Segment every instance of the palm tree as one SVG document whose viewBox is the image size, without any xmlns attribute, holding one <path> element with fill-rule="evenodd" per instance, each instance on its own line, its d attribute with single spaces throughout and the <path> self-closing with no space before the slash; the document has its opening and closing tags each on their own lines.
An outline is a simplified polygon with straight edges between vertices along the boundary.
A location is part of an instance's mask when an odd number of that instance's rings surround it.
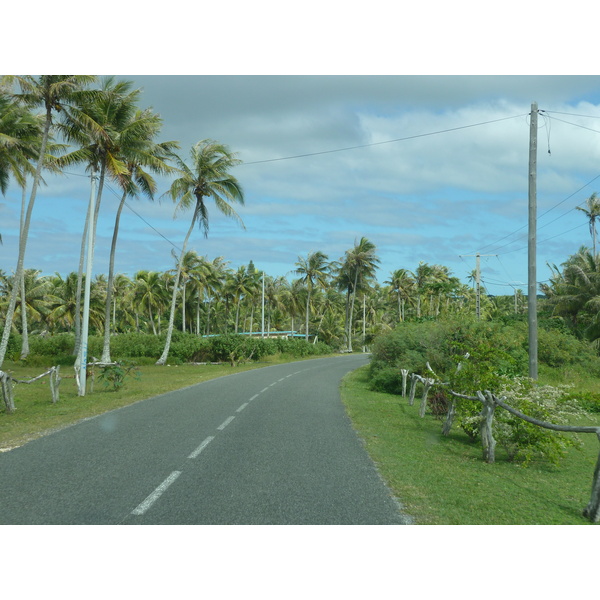
<svg viewBox="0 0 600 600">
<path fill-rule="evenodd" d="M 410 295 L 410 291 L 414 284 L 415 283 L 411 276 L 410 272 L 406 269 L 401 268 L 392 272 L 389 280 L 385 281 L 386 284 L 390 285 L 391 291 L 397 295 L 398 309 L 398 317 L 400 322 L 405 321 L 405 304 Z"/>
<path fill-rule="evenodd" d="M 0 93 L 0 193 L 5 194 L 7 190 L 10 176 L 12 176 L 20 187 L 25 188 L 26 182 L 26 175 L 33 175 L 36 171 L 30 162 L 37 159 L 42 134 L 43 122 L 41 115 L 35 115 L 9 97 L 8 93 Z"/>
<path fill-rule="evenodd" d="M 62 167 L 83 163 L 91 174 L 92 196 L 82 236 L 79 270 L 78 299 L 81 294 L 81 286 L 88 229 L 91 228 L 91 246 L 88 250 L 88 263 L 93 261 L 96 225 L 100 208 L 106 173 L 124 189 L 130 185 L 130 172 L 123 158 L 121 133 L 130 125 L 136 110 L 136 103 L 141 93 L 140 89 L 131 91 L 132 82 L 122 81 L 116 82 L 114 77 L 103 78 L 101 88 L 95 95 L 83 98 L 78 105 L 67 110 L 61 127 L 61 131 L 65 139 L 78 145 L 77 149 L 59 158 L 56 162 Z M 80 342 L 80 319 L 78 310 L 76 317 L 76 335 L 74 353 L 78 354 Z M 99 175 L 97 192 L 95 188 L 96 174 Z M 94 206 L 93 214 L 89 213 L 93 202 Z M 86 299 L 90 291 L 86 289 Z"/>
<path fill-rule="evenodd" d="M 207 307 L 206 312 L 206 325 L 205 334 L 210 336 L 211 322 L 211 306 L 223 289 L 227 277 L 228 263 L 223 257 L 217 257 L 210 262 L 208 261 L 205 262 L 206 270 L 206 275 L 204 287 Z"/>
<path fill-rule="evenodd" d="M 37 79 L 32 76 L 11 76 L 6 79 L 10 82 L 17 81 L 22 92 L 14 96 L 28 106 L 43 106 L 45 113 L 44 126 L 39 151 L 37 166 L 33 178 L 31 190 L 23 225 L 20 235 L 18 260 L 15 275 L 18 281 L 22 276 L 23 266 L 31 217 L 41 176 L 42 170 L 46 163 L 46 151 L 53 121 L 53 112 L 59 111 L 85 93 L 84 86 L 94 81 L 95 76 L 63 75 L 41 75 Z M 10 298 L 5 320 L 5 324 L 2 339 L 0 343 L 0 366 L 2 366 L 6 352 L 15 309 L 19 286 L 14 286 Z"/>
<path fill-rule="evenodd" d="M 143 270 L 135 273 L 133 278 L 134 290 L 134 301 L 137 306 L 147 311 L 148 318 L 153 334 L 157 335 L 154 310 L 158 310 L 161 304 L 165 288 L 164 287 L 160 272 Z M 139 330 L 139 321 L 138 314 L 140 311 L 136 310 L 136 329 Z"/>
<path fill-rule="evenodd" d="M 596 256 L 596 240 L 597 236 L 596 225 L 596 221 L 600 216 L 600 198 L 597 197 L 597 193 L 595 191 L 586 201 L 586 208 L 577 206 L 576 208 L 581 211 L 584 212 L 589 222 L 589 228 L 592 239 L 592 252 L 594 259 Z"/>
<path fill-rule="evenodd" d="M 307 258 L 299 257 L 299 259 L 295 264 L 297 268 L 294 272 L 301 276 L 299 281 L 306 286 L 307 292 L 305 314 L 305 340 L 308 341 L 309 335 L 309 322 L 311 294 L 316 285 L 322 288 L 327 287 L 330 266 L 328 262 L 328 256 L 320 251 L 308 253 Z"/>
<path fill-rule="evenodd" d="M 348 351 L 352 353 L 352 320 L 356 296 L 358 290 L 365 287 L 374 277 L 377 265 L 380 261 L 376 255 L 376 246 L 366 238 L 362 237 L 360 241 L 351 249 L 346 251 L 344 260 L 341 269 L 350 285 L 347 291 L 351 291 L 351 302 L 347 314 L 347 327 Z"/>
<path fill-rule="evenodd" d="M 110 353 L 110 316 L 113 285 L 115 255 L 121 215 L 127 196 L 137 196 L 141 190 L 149 199 L 153 200 L 156 189 L 156 184 L 149 171 L 160 174 L 166 174 L 171 171 L 171 167 L 166 162 L 170 157 L 173 150 L 179 145 L 175 142 L 154 143 L 152 139 L 158 132 L 162 124 L 162 118 L 150 110 L 137 111 L 130 121 L 126 123 L 122 131 L 118 132 L 120 151 L 120 155 L 126 164 L 128 173 L 118 179 L 123 191 L 121 200 L 116 214 L 110 253 L 105 314 L 105 325 L 103 351 L 101 361 L 107 363 L 111 362 Z"/>
<path fill-rule="evenodd" d="M 207 138 L 195 144 L 191 151 L 191 167 L 177 156 L 176 163 L 181 174 L 172 184 L 168 193 L 174 201 L 178 201 L 176 211 L 193 208 L 192 219 L 182 247 L 181 257 L 185 256 L 188 240 L 196 223 L 207 236 L 209 224 L 206 198 L 212 198 L 218 210 L 225 215 L 236 219 L 243 226 L 242 221 L 229 202 L 244 204 L 243 191 L 238 181 L 230 172 L 233 167 L 241 163 L 226 145 Z M 167 335 L 164 350 L 156 364 L 165 365 L 168 356 L 173 329 L 178 288 L 182 265 L 180 258 L 174 284 Z"/>
</svg>

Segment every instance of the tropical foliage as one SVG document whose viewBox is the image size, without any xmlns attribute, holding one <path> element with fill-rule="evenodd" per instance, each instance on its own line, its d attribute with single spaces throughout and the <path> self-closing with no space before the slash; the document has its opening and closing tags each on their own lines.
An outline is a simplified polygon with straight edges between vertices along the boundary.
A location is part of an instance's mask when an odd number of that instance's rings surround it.
<svg viewBox="0 0 600 600">
<path fill-rule="evenodd" d="M 60 171 L 78 163 L 99 177 L 95 213 L 88 215 L 86 227 L 95 230 L 105 180 L 117 184 L 122 196 L 116 213 L 108 273 L 90 280 L 89 332 L 93 335 L 103 334 L 102 361 L 110 362 L 112 345 L 119 335 L 144 333 L 164 341 L 158 364 L 165 364 L 170 353 L 171 339 L 176 331 L 200 336 L 289 331 L 311 343 L 322 341 L 338 350 L 368 349 L 376 338 L 404 323 L 441 320 L 475 314 L 475 292 L 442 265 L 419 262 L 416 266 L 402 265 L 381 278 L 377 248 L 373 241 L 361 236 L 338 259 L 318 250 L 299 257 L 290 268 L 291 277 L 274 277 L 256 269 L 252 262 L 231 267 L 226 257 L 202 257 L 192 246 L 192 232 L 196 227 L 206 236 L 209 230 L 208 202 L 243 226 L 235 207 L 244 205 L 243 188 L 231 171 L 240 161 L 226 145 L 211 139 L 200 140 L 182 159 L 177 141 L 160 141 L 162 119 L 152 110 L 138 106 L 141 95 L 131 82 L 90 76 L 55 75 L 51 76 L 6 76 L 0 80 L 0 191 L 5 194 L 11 185 L 23 190 L 19 253 L 16 268 L 3 264 L 0 273 L 0 367 L 9 348 L 9 337 L 19 334 L 21 359 L 27 358 L 30 337 L 74 334 L 73 355 L 77 351 L 81 329 L 85 230 L 82 236 L 79 271 L 46 275 L 35 269 L 24 269 L 28 233 L 38 189 L 44 184 L 44 173 Z M 176 203 L 176 213 L 188 216 L 189 228 L 172 269 L 165 272 L 139 271 L 130 276 L 115 271 L 120 215 L 126 199 L 141 197 L 152 201 L 159 192 L 154 176 L 172 177 L 170 188 L 162 194 Z M 583 248 L 559 268 L 552 266 L 552 278 L 541 287 L 547 298 L 544 317 L 554 322 L 554 329 L 568 328 L 589 341 L 600 341 L 600 270 L 595 251 L 596 221 L 600 210 L 594 193 L 583 210 L 588 220 L 593 243 L 592 251 Z M 481 297 L 481 321 L 523 318 L 524 298 Z M 556 361 L 564 360 L 561 348 L 547 344 Z"/>
</svg>

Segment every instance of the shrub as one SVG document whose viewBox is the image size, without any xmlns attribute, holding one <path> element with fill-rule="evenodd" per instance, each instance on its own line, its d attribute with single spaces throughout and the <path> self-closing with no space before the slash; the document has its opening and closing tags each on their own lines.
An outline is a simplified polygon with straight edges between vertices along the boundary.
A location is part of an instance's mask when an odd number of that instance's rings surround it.
<svg viewBox="0 0 600 600">
<path fill-rule="evenodd" d="M 545 459 L 556 465 L 570 447 L 581 448 L 581 442 L 576 434 L 564 434 L 529 423 L 513 415 L 504 409 L 498 408 L 495 413 L 493 432 L 495 439 L 506 450 L 509 460 L 517 460 L 526 464 L 536 457 Z M 583 416 L 587 413 L 571 397 L 567 386 L 556 387 L 535 385 L 529 378 L 507 378 L 499 391 L 499 396 L 504 396 L 506 403 L 524 414 L 542 421 L 555 424 L 569 424 L 570 418 Z"/>
</svg>

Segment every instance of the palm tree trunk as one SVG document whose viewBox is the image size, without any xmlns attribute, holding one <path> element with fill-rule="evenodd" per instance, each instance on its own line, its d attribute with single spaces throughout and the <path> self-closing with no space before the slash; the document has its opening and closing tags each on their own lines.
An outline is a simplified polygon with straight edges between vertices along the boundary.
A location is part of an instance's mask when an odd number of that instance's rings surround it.
<svg viewBox="0 0 600 600">
<path fill-rule="evenodd" d="M 353 351 L 352 344 L 352 319 L 354 312 L 354 307 L 356 294 L 356 290 L 358 277 L 358 270 L 357 268 L 355 275 L 354 287 L 353 289 L 351 305 L 349 313 L 348 326 L 348 351 L 351 352 Z"/>
<path fill-rule="evenodd" d="M 310 298 L 310 287 L 308 287 L 307 290 L 306 314 L 305 331 L 305 341 L 307 341 L 308 343 L 309 331 L 309 320 Z"/>
<path fill-rule="evenodd" d="M 186 331 L 186 282 L 184 282 L 182 286 L 182 332 L 185 333 Z"/>
<path fill-rule="evenodd" d="M 92 226 L 92 217 L 88 211 L 82 239 L 76 296 L 75 333 L 74 355 L 78 357 L 81 341 L 81 299 L 83 275 L 84 258 L 87 238 L 88 227 Z M 87 249 L 93 256 L 95 241 L 95 235 L 100 204 L 103 187 L 105 171 L 105 165 L 103 162 L 101 169 L 97 194 L 96 193 L 95 208 L 93 218 L 93 235 L 91 247 Z"/>
<path fill-rule="evenodd" d="M 35 173 L 22 231 L 21 232 L 19 243 L 19 252 L 15 277 L 15 282 L 18 282 L 22 276 L 24 260 L 30 223 L 38 187 L 45 155 L 51 122 L 51 106 L 46 107 L 46 116 L 39 158 Z M 13 285 L 7 309 L 3 334 L 0 343 L 0 367 L 2 366 L 8 346 L 8 339 L 11 332 L 19 286 Z"/>
<path fill-rule="evenodd" d="M 168 327 L 165 344 L 161 357 L 157 360 L 156 365 L 165 365 L 167 360 L 170 347 L 174 324 L 177 295 L 182 268 L 182 263 L 185 253 L 188 241 L 195 223 L 195 219 L 193 218 L 189 229 L 186 235 L 183 245 L 179 261 L 178 262 L 177 271 L 174 283 L 172 298 L 171 302 L 169 322 Z"/>
<path fill-rule="evenodd" d="M 117 239 L 119 230 L 120 218 L 127 194 L 124 191 L 116 215 L 110 254 L 107 287 L 107 293 L 105 309 L 104 336 L 103 349 L 101 362 L 111 363 L 110 352 L 110 346 L 111 306 L 113 289 L 114 269 L 114 265 Z"/>
<path fill-rule="evenodd" d="M 20 359 L 25 361 L 30 351 L 29 346 L 26 295 L 25 292 L 25 272 L 23 269 L 20 281 L 21 315 L 22 325 L 22 345 Z M 23 185 L 22 194 L 20 229 L 22 233 L 25 214 L 25 203 L 26 189 Z"/>
<path fill-rule="evenodd" d="M 77 282 L 76 292 L 75 313 L 74 317 L 75 325 L 75 336 L 73 353 L 76 357 L 78 354 L 81 335 L 81 298 L 83 278 L 83 274 L 85 251 L 85 241 L 87 238 L 87 230 L 90 220 L 89 205 L 82 236 Z"/>
</svg>

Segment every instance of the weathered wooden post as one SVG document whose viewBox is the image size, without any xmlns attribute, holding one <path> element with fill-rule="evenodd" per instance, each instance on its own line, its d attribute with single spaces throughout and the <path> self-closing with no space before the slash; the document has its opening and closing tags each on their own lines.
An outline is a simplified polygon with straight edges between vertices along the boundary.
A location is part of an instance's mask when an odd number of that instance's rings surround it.
<svg viewBox="0 0 600 600">
<path fill-rule="evenodd" d="M 456 412 L 457 400 L 454 396 L 449 406 L 445 421 L 442 429 L 442 433 L 444 436 L 448 436 L 451 430 L 455 416 Z"/>
<path fill-rule="evenodd" d="M 411 377 L 411 384 L 409 396 L 409 404 L 411 407 L 414 403 L 414 399 L 416 390 L 416 386 L 418 379 L 418 375 L 412 372 Z"/>
<path fill-rule="evenodd" d="M 423 418 L 425 415 L 426 410 L 428 393 L 431 386 L 435 383 L 435 379 L 425 378 L 423 380 L 424 388 L 419 411 L 419 416 Z"/>
<path fill-rule="evenodd" d="M 0 385 L 2 392 L 3 398 L 5 403 L 7 414 L 12 414 L 15 410 L 13 391 L 11 380 L 10 376 L 7 373 L 0 370 Z"/>
<path fill-rule="evenodd" d="M 481 418 L 480 431 L 483 449 L 483 457 L 486 462 L 491 464 L 495 462 L 495 450 L 496 442 L 494 438 L 492 429 L 494 413 L 496 404 L 490 391 L 486 391 L 484 395 L 481 391 L 477 391 L 477 395 L 483 406 L 480 414 Z"/>
<path fill-rule="evenodd" d="M 593 478 L 591 499 L 587 506 L 583 512 L 583 516 L 594 522 L 600 522 L 600 454 L 599 456 L 596 465 Z M 600 442 L 600 431 L 598 431 L 597 436 Z"/>
<path fill-rule="evenodd" d="M 402 397 L 404 398 L 406 397 L 407 383 L 408 370 L 406 369 L 401 369 L 402 379 Z"/>
<path fill-rule="evenodd" d="M 50 385 L 52 397 L 52 402 L 54 403 L 58 402 L 60 398 L 59 395 L 59 387 L 61 379 L 59 374 L 60 370 L 60 366 L 56 366 L 52 368 L 50 375 Z"/>
</svg>

